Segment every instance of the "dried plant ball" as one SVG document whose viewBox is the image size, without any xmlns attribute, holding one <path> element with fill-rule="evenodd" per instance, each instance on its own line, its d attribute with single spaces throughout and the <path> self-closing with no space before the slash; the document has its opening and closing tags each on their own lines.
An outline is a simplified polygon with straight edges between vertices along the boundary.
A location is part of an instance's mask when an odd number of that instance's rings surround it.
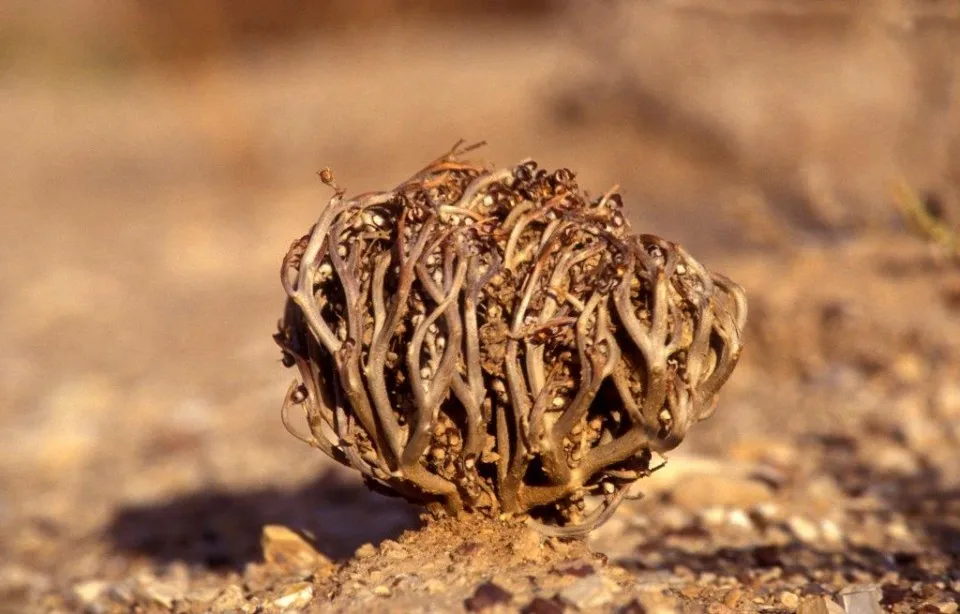
<svg viewBox="0 0 960 614">
<path fill-rule="evenodd" d="M 588 199 L 567 169 L 548 172 L 530 160 L 510 169 L 494 171 L 460 158 L 468 149 L 455 148 L 393 190 L 346 198 L 327 170 L 320 177 L 336 191 L 309 233 L 293 243 L 282 264 L 282 282 L 289 299 L 276 336 L 287 366 L 297 365 L 300 377 L 290 387 L 283 406 L 284 423 L 293 434 L 339 462 L 360 471 L 368 485 L 454 514 L 529 515 L 549 533 L 569 535 L 587 532 L 612 514 L 632 483 L 650 473 L 652 452 L 673 449 L 692 425 L 712 414 L 717 394 L 738 361 L 747 308 L 743 290 L 723 276 L 708 271 L 678 245 L 651 235 L 632 234 L 616 192 Z M 292 408 L 304 411 L 310 434 L 299 434 L 288 419 Z"/>
</svg>

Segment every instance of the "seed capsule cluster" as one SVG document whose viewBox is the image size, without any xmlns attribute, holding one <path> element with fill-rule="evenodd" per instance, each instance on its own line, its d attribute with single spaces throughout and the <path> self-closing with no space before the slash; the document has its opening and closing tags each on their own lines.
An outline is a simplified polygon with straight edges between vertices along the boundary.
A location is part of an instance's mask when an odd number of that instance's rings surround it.
<svg viewBox="0 0 960 614">
<path fill-rule="evenodd" d="M 610 515 L 633 482 L 649 473 L 652 453 L 677 446 L 693 424 L 711 415 L 718 392 L 738 362 L 747 303 L 740 286 L 700 265 L 679 246 L 654 236 L 632 233 L 617 192 L 588 199 L 567 169 L 548 172 L 531 161 L 496 172 L 460 159 L 467 150 L 455 148 L 393 190 L 346 198 L 327 170 L 320 177 L 337 191 L 309 233 L 292 244 L 282 263 L 282 283 L 289 298 L 276 337 L 288 366 L 297 365 L 300 374 L 286 395 L 282 415 L 290 431 L 334 459 L 361 472 L 369 485 L 454 513 L 530 514 L 559 534 L 586 532 Z M 290 424 L 289 411 L 296 407 L 305 413 L 309 433 L 301 433 Z"/>
</svg>

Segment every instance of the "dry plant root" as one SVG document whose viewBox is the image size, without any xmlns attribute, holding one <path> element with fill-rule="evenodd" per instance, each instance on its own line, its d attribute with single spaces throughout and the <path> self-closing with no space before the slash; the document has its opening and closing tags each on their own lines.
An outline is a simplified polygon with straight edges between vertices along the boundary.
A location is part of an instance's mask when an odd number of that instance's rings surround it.
<svg viewBox="0 0 960 614">
<path fill-rule="evenodd" d="M 561 536 L 581 536 L 605 521 L 622 501 L 630 485 L 651 472 L 652 454 L 677 447 L 692 425 L 712 414 L 717 394 L 739 360 L 747 308 L 744 290 L 723 276 L 709 272 L 678 245 L 654 236 L 632 233 L 616 191 L 588 200 L 567 168 L 548 173 L 529 160 L 511 169 L 493 171 L 460 158 L 469 149 L 457 146 L 395 189 L 347 198 L 328 169 L 320 177 L 336 191 L 310 232 L 292 244 L 282 263 L 282 284 L 289 298 L 276 337 L 287 364 L 300 372 L 284 399 L 282 415 L 289 432 L 339 462 L 360 471 L 371 488 L 395 493 L 456 515 L 467 512 L 498 516 L 529 516 L 545 532 Z M 305 414 L 309 435 L 291 424 L 290 412 L 297 409 Z M 601 502 L 588 512 L 587 499 Z"/>
</svg>

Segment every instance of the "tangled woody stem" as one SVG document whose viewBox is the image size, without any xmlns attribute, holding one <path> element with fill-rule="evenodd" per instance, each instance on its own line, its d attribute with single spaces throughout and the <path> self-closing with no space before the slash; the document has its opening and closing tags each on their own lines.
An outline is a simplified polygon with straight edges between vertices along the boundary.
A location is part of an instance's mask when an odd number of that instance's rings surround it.
<svg viewBox="0 0 960 614">
<path fill-rule="evenodd" d="M 549 173 L 531 161 L 497 172 L 459 158 L 469 150 L 459 145 L 393 190 L 346 197 L 327 169 L 320 177 L 336 191 L 309 233 L 292 244 L 282 263 L 282 283 L 289 299 L 276 336 L 287 366 L 297 365 L 300 378 L 289 387 L 282 409 L 284 422 L 293 434 L 339 462 L 360 471 L 368 485 L 454 514 L 531 515 L 553 534 L 571 535 L 588 532 L 612 513 L 632 483 L 652 472 L 651 455 L 677 446 L 692 425 L 712 414 L 718 392 L 737 364 L 746 314 L 745 292 L 727 278 L 708 271 L 677 245 L 651 235 L 632 235 L 615 190 L 589 201 L 566 168 Z M 290 423 L 289 412 L 296 407 L 305 413 L 309 433 L 301 433 Z M 588 511 L 587 500 L 600 502 Z"/>
</svg>

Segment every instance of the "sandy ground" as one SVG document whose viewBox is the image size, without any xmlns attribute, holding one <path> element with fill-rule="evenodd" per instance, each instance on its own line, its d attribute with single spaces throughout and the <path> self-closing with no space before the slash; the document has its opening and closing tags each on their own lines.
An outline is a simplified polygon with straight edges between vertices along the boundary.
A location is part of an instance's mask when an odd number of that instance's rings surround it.
<svg viewBox="0 0 960 614">
<path fill-rule="evenodd" d="M 705 13 L 681 8 L 602 18 L 611 28 L 600 42 L 585 21 L 400 26 L 259 51 L 190 71 L 123 74 L 9 62 L 0 82 L 0 183 L 2 187 L 0 334 L 0 611 L 417 611 L 828 612 L 843 590 L 875 590 L 888 611 L 956 612 L 960 586 L 960 268 L 902 229 L 888 195 L 890 184 L 903 176 L 920 191 L 936 193 L 952 216 L 958 187 L 957 22 L 880 11 L 863 22 L 832 15 L 810 19 Z M 391 186 L 461 138 L 489 140 L 482 156 L 504 166 L 532 155 L 547 167 L 570 166 L 596 193 L 620 183 L 635 227 L 681 241 L 702 261 L 746 286 L 751 307 L 747 349 L 713 419 L 701 425 L 643 490 L 585 544 L 545 540 L 519 526 L 424 524 L 416 507 L 365 491 L 355 476 L 289 437 L 279 421 L 279 403 L 290 377 L 271 338 L 283 301 L 277 269 L 287 245 L 308 228 L 327 194 L 313 173 L 328 164 L 351 192 Z M 260 540 L 266 524 L 303 531 L 306 541 L 275 532 Z"/>
</svg>

